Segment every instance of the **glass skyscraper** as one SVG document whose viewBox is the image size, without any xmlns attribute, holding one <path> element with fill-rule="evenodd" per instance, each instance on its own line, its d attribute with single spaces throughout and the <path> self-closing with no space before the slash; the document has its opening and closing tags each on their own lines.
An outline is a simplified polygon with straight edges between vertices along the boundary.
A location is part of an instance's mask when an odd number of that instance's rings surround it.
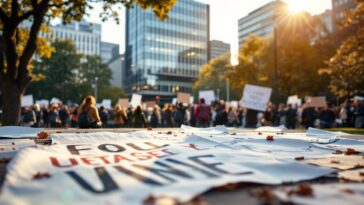
<svg viewBox="0 0 364 205">
<path fill-rule="evenodd" d="M 168 20 L 162 21 L 156 18 L 152 10 L 145 11 L 137 6 L 126 11 L 126 44 L 125 59 L 126 79 L 125 86 L 129 93 L 138 93 L 143 95 L 143 100 L 151 99 L 158 94 L 162 101 L 168 101 L 175 96 L 177 92 L 191 92 L 193 83 L 197 80 L 199 70 L 203 64 L 207 63 L 209 59 L 209 5 L 192 0 L 178 0 L 170 12 Z"/>
</svg>

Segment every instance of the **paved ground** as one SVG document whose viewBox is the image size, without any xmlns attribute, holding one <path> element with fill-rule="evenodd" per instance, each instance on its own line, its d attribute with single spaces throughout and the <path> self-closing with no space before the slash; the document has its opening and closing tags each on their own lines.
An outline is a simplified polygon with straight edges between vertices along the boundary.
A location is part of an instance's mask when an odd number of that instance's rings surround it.
<svg viewBox="0 0 364 205">
<path fill-rule="evenodd" d="M 205 193 L 198 197 L 194 200 L 182 205 L 247 205 L 270 204 L 287 204 L 280 201 L 272 195 L 271 196 L 269 190 L 271 190 L 277 187 L 288 186 L 293 186 L 299 183 L 276 186 L 269 186 L 256 184 L 246 183 L 241 183 L 239 184 L 234 184 L 221 187 L 215 188 Z M 47 129 L 47 132 L 52 133 L 71 133 L 102 132 L 114 132 L 121 133 L 144 130 L 148 129 L 134 129 L 130 128 L 112 129 L 95 129 L 91 130 L 85 129 L 75 129 Z M 308 183 L 312 184 L 319 183 L 337 183 L 340 181 L 335 177 L 327 177 L 303 183 Z M 2 184 L 4 178 L 6 173 L 5 164 L 0 164 L 0 184 Z M 240 134 L 238 133 L 250 132 L 253 130 L 249 129 L 239 129 L 229 128 L 230 132 Z M 152 130 L 156 131 L 177 131 L 179 128 L 158 128 Z M 360 139 L 364 140 L 364 135 L 351 135 L 346 138 L 356 139 Z M 302 132 L 302 130 L 299 131 L 295 130 L 289 130 L 288 132 Z M 166 203 L 171 205 L 174 203 Z M 267 189 L 268 191 L 262 191 Z"/>
</svg>

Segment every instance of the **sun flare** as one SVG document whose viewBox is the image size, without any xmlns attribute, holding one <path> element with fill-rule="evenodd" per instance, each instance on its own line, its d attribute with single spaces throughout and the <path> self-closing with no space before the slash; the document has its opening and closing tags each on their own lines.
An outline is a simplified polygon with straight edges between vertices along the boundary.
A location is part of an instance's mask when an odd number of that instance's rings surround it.
<svg viewBox="0 0 364 205">
<path fill-rule="evenodd" d="M 303 6 L 302 1 L 295 0 L 293 1 L 289 1 L 288 4 L 288 8 L 289 12 L 294 13 L 299 13 L 303 11 L 304 7 L 304 4 Z"/>
</svg>

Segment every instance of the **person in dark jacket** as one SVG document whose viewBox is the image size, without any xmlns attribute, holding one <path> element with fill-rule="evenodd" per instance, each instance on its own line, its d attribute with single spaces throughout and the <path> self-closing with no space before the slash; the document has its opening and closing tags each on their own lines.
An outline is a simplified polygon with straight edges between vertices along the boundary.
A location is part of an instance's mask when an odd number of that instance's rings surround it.
<svg viewBox="0 0 364 205">
<path fill-rule="evenodd" d="M 311 107 L 309 103 L 308 103 L 304 109 L 303 108 L 302 115 L 302 123 L 305 127 L 307 130 L 310 127 L 314 127 L 314 123 L 317 118 L 317 113 L 314 107 Z"/>
<path fill-rule="evenodd" d="M 330 108 L 329 108 L 327 104 L 319 111 L 318 117 L 320 121 L 320 127 L 321 129 L 326 128 L 331 128 L 333 124 L 335 121 L 335 115 L 334 111 Z"/>
<path fill-rule="evenodd" d="M 146 125 L 146 121 L 145 116 L 140 106 L 138 106 L 134 112 L 132 117 L 133 117 L 132 123 L 134 128 L 144 128 Z"/>
</svg>

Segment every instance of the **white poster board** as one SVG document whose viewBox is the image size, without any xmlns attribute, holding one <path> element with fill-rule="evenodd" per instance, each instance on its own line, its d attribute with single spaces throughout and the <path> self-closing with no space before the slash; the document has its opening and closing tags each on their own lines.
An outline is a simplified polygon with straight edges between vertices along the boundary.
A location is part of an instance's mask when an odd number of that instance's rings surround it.
<svg viewBox="0 0 364 205">
<path fill-rule="evenodd" d="M 203 98 L 204 99 L 206 104 L 209 105 L 214 101 L 215 101 L 215 95 L 213 90 L 207 90 L 205 91 L 199 91 L 199 99 Z"/>
<path fill-rule="evenodd" d="M 295 105 L 300 106 L 301 106 L 302 102 L 302 101 L 299 97 L 298 99 L 298 95 L 292 95 L 294 96 L 289 96 L 287 100 L 287 104 Z"/>
<path fill-rule="evenodd" d="M 261 111 L 265 111 L 270 98 L 272 92 L 272 88 L 265 87 L 252 85 L 246 84 L 248 85 L 245 85 L 243 93 L 243 97 L 241 101 L 241 106 L 249 109 Z"/>
<path fill-rule="evenodd" d="M 21 106 L 24 107 L 28 106 L 32 106 L 34 101 L 33 99 L 33 95 L 26 95 L 22 97 Z"/>
<path fill-rule="evenodd" d="M 45 107 L 49 105 L 49 101 L 45 99 L 41 99 L 43 100 L 37 100 L 36 103 L 37 104 L 41 107 Z"/>
<path fill-rule="evenodd" d="M 177 104 L 177 98 L 173 98 L 172 101 L 172 105 L 176 106 Z"/>
<path fill-rule="evenodd" d="M 101 103 L 106 109 L 110 109 L 111 107 L 111 99 L 103 99 L 102 103 Z"/>
<path fill-rule="evenodd" d="M 130 103 L 133 108 L 135 108 L 140 105 L 141 105 L 142 101 L 142 95 L 137 94 L 133 94 L 131 99 L 131 103 Z"/>
<path fill-rule="evenodd" d="M 50 104 L 59 104 L 63 102 L 58 99 L 59 98 L 53 97 L 50 102 Z"/>
<path fill-rule="evenodd" d="M 194 96 L 191 96 L 190 99 L 190 104 L 194 104 Z"/>
</svg>

